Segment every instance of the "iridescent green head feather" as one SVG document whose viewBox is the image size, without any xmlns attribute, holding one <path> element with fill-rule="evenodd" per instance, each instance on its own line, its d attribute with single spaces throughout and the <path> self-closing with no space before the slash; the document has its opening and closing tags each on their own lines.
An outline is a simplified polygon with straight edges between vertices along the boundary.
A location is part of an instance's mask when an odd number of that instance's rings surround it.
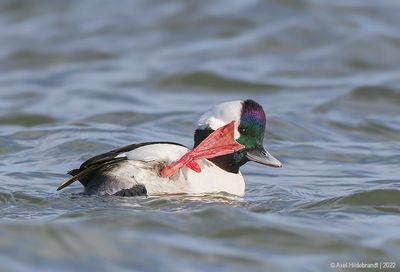
<svg viewBox="0 0 400 272">
<path fill-rule="evenodd" d="M 263 109 L 259 104 L 252 100 L 247 100 L 243 102 L 241 115 L 240 122 L 238 126 L 238 130 L 241 136 L 237 139 L 237 142 L 246 146 L 246 148 L 251 149 L 256 147 L 262 145 L 265 132 L 266 122 L 266 118 L 265 113 Z"/>
</svg>

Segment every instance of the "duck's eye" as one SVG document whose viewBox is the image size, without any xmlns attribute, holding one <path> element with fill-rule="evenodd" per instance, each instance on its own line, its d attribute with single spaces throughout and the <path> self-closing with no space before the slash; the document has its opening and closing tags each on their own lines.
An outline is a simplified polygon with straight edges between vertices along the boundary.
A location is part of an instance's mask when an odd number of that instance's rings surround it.
<svg viewBox="0 0 400 272">
<path fill-rule="evenodd" d="M 245 128 L 241 127 L 238 128 L 238 129 L 240 133 L 241 134 L 245 134 L 247 131 Z"/>
</svg>

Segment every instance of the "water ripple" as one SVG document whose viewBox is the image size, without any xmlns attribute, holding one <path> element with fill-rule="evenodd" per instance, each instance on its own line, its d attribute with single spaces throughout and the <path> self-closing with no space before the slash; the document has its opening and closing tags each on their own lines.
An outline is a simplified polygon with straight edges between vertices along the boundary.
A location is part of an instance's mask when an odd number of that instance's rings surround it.
<svg viewBox="0 0 400 272">
<path fill-rule="evenodd" d="M 349 261 L 372 262 L 395 261 L 399 264 L 400 241 L 398 237 L 400 197 L 399 193 L 400 75 L 398 67 L 400 62 L 399 5 L 395 0 L 322 1 L 318 0 L 184 1 L 137 1 L 105 2 L 100 5 L 95 1 L 28 1 L 6 0 L 0 2 L 1 42 L 0 71 L 0 270 L 11 271 L 110 271 L 215 271 L 328 271 L 330 262 Z M 250 98 L 260 102 L 267 111 L 267 129 L 264 145 L 285 164 L 282 169 L 273 169 L 249 162 L 241 169 L 246 181 L 246 195 L 242 199 L 223 194 L 202 196 L 184 195 L 128 199 L 117 197 L 92 197 L 81 195 L 82 187 L 77 183 L 61 192 L 55 191 L 58 184 L 68 176 L 65 172 L 92 156 L 117 147 L 142 141 L 165 140 L 176 141 L 191 147 L 197 118 L 212 105 L 222 102 Z"/>
</svg>

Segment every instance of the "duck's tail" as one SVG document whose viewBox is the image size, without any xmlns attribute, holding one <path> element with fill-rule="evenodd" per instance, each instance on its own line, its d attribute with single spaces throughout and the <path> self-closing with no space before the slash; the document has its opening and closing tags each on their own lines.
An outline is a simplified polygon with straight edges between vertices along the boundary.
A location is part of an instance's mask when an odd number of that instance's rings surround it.
<svg viewBox="0 0 400 272">
<path fill-rule="evenodd" d="M 70 185 L 76 181 L 79 180 L 83 186 L 86 186 L 90 179 L 87 178 L 92 172 L 107 165 L 113 164 L 128 159 L 125 157 L 117 157 L 119 158 L 115 158 L 106 160 L 101 160 L 97 162 L 94 164 L 84 164 L 78 169 L 74 169 L 69 171 L 68 174 L 72 176 L 72 177 L 62 183 L 57 189 L 57 191 L 61 190 L 66 187 Z"/>
</svg>

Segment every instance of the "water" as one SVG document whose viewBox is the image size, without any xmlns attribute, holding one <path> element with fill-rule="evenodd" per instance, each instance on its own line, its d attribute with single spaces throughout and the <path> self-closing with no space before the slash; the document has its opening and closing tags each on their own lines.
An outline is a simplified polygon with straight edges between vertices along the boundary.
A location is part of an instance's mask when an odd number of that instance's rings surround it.
<svg viewBox="0 0 400 272">
<path fill-rule="evenodd" d="M 259 271 L 362 271 L 358 269 L 331 269 L 331 263 L 365 262 L 396 262 L 397 267 L 385 271 L 400 271 L 400 192 L 399 188 L 400 136 L 400 16 L 400 3 L 396 1 L 324 1 L 320 0 L 280 1 L 13 1 L 0 2 L 0 211 L 0 271 L 7 271 Z M 212 105 L 226 101 L 251 98 L 262 104 L 267 111 L 268 127 L 264 145 L 285 164 L 283 169 L 273 169 L 250 163 L 243 168 L 247 185 L 245 198 L 237 199 L 221 195 L 200 198 L 176 196 L 127 199 L 114 197 L 75 196 L 82 188 L 77 184 L 59 193 L 54 190 L 67 177 L 66 172 L 89 157 L 116 147 L 136 142 L 158 140 L 173 140 L 190 146 L 196 119 Z"/>
</svg>

